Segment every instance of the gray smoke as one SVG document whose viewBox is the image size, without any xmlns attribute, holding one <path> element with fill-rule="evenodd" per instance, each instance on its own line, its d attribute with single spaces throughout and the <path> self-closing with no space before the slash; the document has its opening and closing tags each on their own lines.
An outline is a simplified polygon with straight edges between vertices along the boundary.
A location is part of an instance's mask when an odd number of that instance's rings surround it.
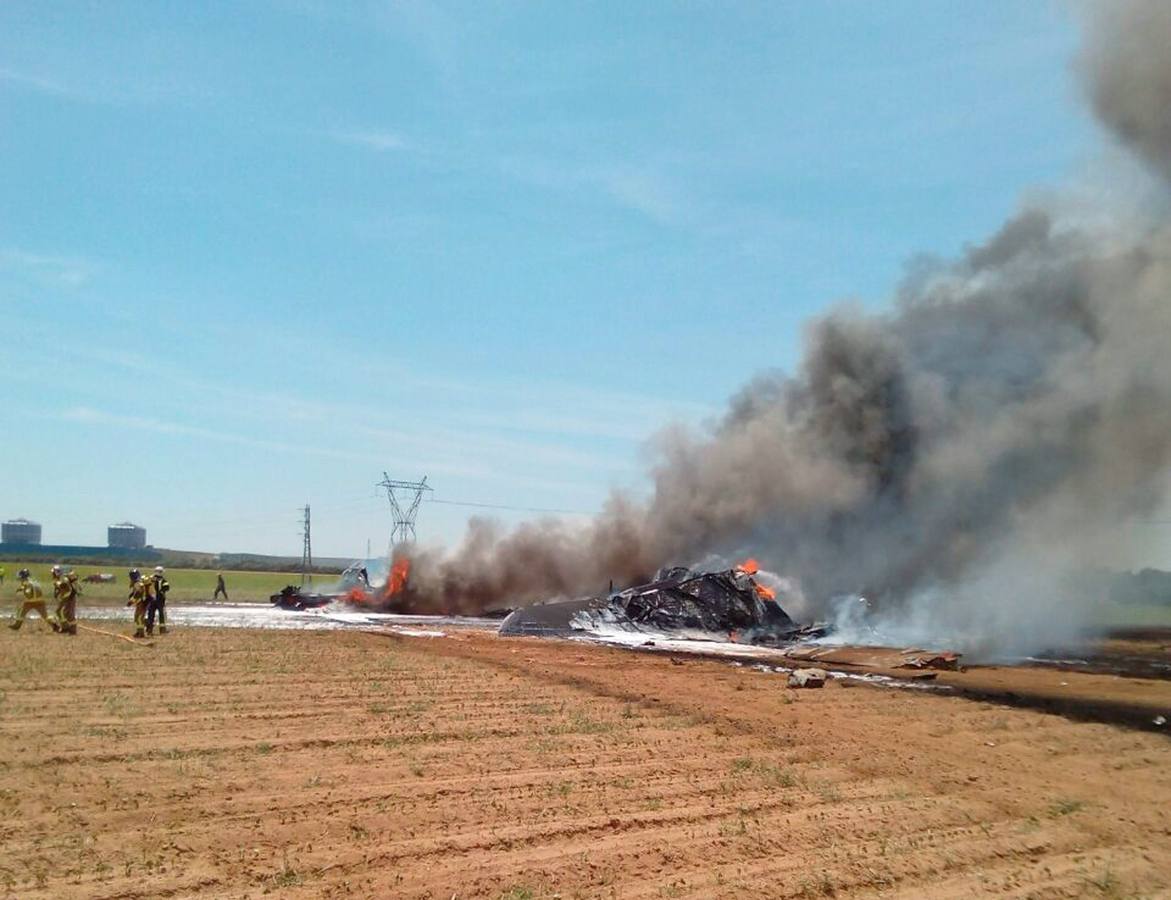
<svg viewBox="0 0 1171 900">
<path fill-rule="evenodd" d="M 1162 0 L 1101 0 L 1091 7 L 1088 37 L 1081 60 L 1094 109 L 1100 120 L 1149 164 L 1166 175 L 1171 175 L 1171 111 L 1167 105 L 1171 93 L 1171 66 L 1168 62 L 1168 37 L 1171 33 L 1171 3 Z"/>
<path fill-rule="evenodd" d="M 733 398 L 722 421 L 702 431 L 673 427 L 657 438 L 652 497 L 644 504 L 616 494 L 596 521 L 582 528 L 554 521 L 527 524 L 508 533 L 477 519 L 454 554 L 423 553 L 416 559 L 411 582 L 423 607 L 467 610 L 601 591 L 612 578 L 619 586 L 646 579 L 661 565 L 693 562 L 711 554 L 756 556 L 764 566 L 798 581 L 810 615 L 829 615 L 837 595 L 865 593 L 905 635 L 946 641 L 974 652 L 1006 654 L 1069 638 L 1083 622 L 1089 599 L 1069 589 L 1070 575 L 1112 541 L 1124 524 L 1159 507 L 1171 452 L 1171 232 L 1164 222 L 1087 229 L 1040 208 L 1027 208 L 955 262 L 917 261 L 888 312 L 879 316 L 843 306 L 809 325 L 804 359 L 796 374 L 764 373 Z M 1171 3 L 1128 0 L 1094 7 L 1082 66 L 1097 116 L 1163 178 L 1171 175 Z"/>
</svg>

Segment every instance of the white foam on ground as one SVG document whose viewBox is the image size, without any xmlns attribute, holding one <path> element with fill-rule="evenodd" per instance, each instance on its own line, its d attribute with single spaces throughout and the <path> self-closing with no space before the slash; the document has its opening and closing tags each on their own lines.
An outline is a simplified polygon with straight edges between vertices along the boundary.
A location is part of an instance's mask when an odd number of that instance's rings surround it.
<svg viewBox="0 0 1171 900">
<path fill-rule="evenodd" d="M 285 610 L 270 604 L 250 603 L 210 603 L 206 604 L 176 604 L 167 608 L 168 625 L 183 627 L 259 628 L 289 630 L 338 630 L 346 628 L 378 626 L 385 627 L 407 636 L 432 637 L 446 636 L 446 632 L 438 630 L 434 627 L 496 629 L 499 623 L 491 619 L 438 616 L 404 615 L 374 612 L 359 612 L 344 608 L 327 607 L 298 611 Z M 132 628 L 132 611 L 124 607 L 84 607 L 77 610 L 80 618 L 94 620 L 122 621 Z"/>
<path fill-rule="evenodd" d="M 733 659 L 740 658 L 767 660 L 780 660 L 785 658 L 783 651 L 774 648 L 714 639 L 710 633 L 684 631 L 667 633 L 652 631 L 633 631 L 620 627 L 603 625 L 596 628 L 577 630 L 570 639 L 628 647 L 683 653 L 726 656 Z"/>
<path fill-rule="evenodd" d="M 796 662 L 786 657 L 783 649 L 716 640 L 706 633 L 632 631 L 627 628 L 603 626 L 597 628 L 577 630 L 571 640 L 656 652 L 724 657 L 735 667 L 753 663 L 750 668 L 763 673 L 787 675 L 796 669 L 812 667 L 825 668 L 825 664 L 816 660 Z M 929 682 L 908 680 L 880 674 L 850 672 L 834 669 L 826 669 L 833 678 L 892 688 L 929 691 L 950 691 L 950 687 Z"/>
</svg>

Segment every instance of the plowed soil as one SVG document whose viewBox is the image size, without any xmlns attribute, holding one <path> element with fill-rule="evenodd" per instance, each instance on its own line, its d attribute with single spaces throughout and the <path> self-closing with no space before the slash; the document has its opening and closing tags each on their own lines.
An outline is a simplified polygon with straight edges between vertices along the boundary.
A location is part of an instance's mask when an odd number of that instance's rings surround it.
<svg viewBox="0 0 1171 900">
<path fill-rule="evenodd" d="M 394 638 L 368 633 L 184 629 L 142 647 L 91 632 L 69 639 L 48 634 L 38 627 L 0 634 L 0 893 L 13 897 L 430 897 L 437 898 L 638 897 L 1157 897 L 1171 892 L 1171 744 L 1163 735 L 923 691 L 830 684 L 823 690 L 789 691 L 782 676 L 708 660 L 686 660 L 559 642 L 463 634 L 442 638 Z M 1051 673 L 1069 682 L 1091 675 Z"/>
</svg>

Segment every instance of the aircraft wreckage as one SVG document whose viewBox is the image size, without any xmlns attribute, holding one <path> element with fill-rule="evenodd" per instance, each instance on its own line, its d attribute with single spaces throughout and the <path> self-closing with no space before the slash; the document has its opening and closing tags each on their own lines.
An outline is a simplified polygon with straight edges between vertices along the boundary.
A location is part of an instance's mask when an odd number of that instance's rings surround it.
<svg viewBox="0 0 1171 900">
<path fill-rule="evenodd" d="M 727 571 L 699 573 L 681 566 L 660 569 L 653 581 L 603 596 L 550 602 L 515 610 L 502 621 L 500 635 L 564 635 L 582 631 L 616 630 L 655 633 L 700 632 L 728 636 L 740 642 L 770 645 L 786 644 L 826 634 L 826 626 L 797 624 L 780 606 L 771 590 L 753 580 L 758 568 L 752 560 Z"/>
<path fill-rule="evenodd" d="M 773 591 L 753 578 L 759 570 L 753 559 L 724 571 L 700 572 L 684 567 L 663 567 L 652 581 L 600 596 L 544 602 L 508 612 L 498 629 L 501 635 L 567 636 L 575 633 L 615 631 L 727 640 L 767 646 L 785 645 L 825 635 L 828 626 L 796 623 L 779 604 Z M 344 577 L 335 591 L 318 593 L 290 585 L 270 598 L 274 605 L 293 612 L 313 609 L 336 602 L 357 608 L 404 613 L 403 603 L 409 598 L 409 561 L 405 557 L 395 561 L 385 585 L 371 586 L 363 571 L 359 578 Z"/>
</svg>

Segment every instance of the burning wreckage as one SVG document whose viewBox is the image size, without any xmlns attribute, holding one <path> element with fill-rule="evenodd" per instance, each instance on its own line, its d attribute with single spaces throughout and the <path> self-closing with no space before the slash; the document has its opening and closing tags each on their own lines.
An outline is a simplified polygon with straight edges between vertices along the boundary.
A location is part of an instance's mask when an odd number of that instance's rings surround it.
<svg viewBox="0 0 1171 900">
<path fill-rule="evenodd" d="M 759 568 L 752 558 L 731 569 L 702 573 L 683 567 L 663 567 L 652 581 L 600 596 L 556 600 L 511 610 L 480 610 L 478 619 L 504 617 L 498 630 L 501 636 L 542 636 L 546 637 L 644 635 L 652 645 L 654 636 L 697 641 L 726 641 L 757 646 L 781 648 L 794 659 L 820 660 L 831 653 L 835 663 L 850 666 L 953 670 L 959 668 L 959 654 L 948 651 L 930 651 L 912 647 L 889 651 L 883 662 L 876 663 L 872 650 L 857 658 L 859 648 L 881 646 L 868 641 L 856 646 L 838 645 L 834 648 L 812 644 L 800 649 L 794 645 L 828 636 L 834 629 L 826 623 L 799 624 L 778 604 L 775 592 L 757 580 Z M 291 611 L 305 611 L 338 602 L 359 609 L 386 613 L 421 614 L 420 598 L 409 582 L 410 560 L 401 556 L 391 567 L 385 583 L 372 585 L 364 568 L 350 567 L 334 592 L 315 593 L 290 585 L 270 598 L 275 605 Z M 863 615 L 871 608 L 866 598 L 856 598 L 864 606 Z M 423 603 L 429 615 L 439 612 Z"/>
<path fill-rule="evenodd" d="M 504 617 L 499 634 L 556 636 L 584 632 L 622 631 L 636 633 L 672 633 L 685 636 L 728 639 L 760 645 L 781 645 L 825 635 L 827 626 L 797 624 L 779 604 L 773 591 L 756 580 L 758 565 L 751 559 L 729 570 L 700 573 L 684 567 L 670 567 L 660 570 L 651 582 L 593 597 L 546 602 L 513 610 Z M 272 604 L 295 612 L 317 608 L 336 602 L 363 609 L 396 612 L 412 612 L 412 592 L 409 585 L 410 559 L 401 557 L 393 562 L 384 585 L 372 585 L 364 568 L 350 567 L 334 592 L 314 592 L 290 585 L 270 597 Z"/>
<path fill-rule="evenodd" d="M 506 617 L 500 628 L 500 635 L 566 635 L 574 632 L 616 630 L 633 632 L 717 635 L 742 642 L 766 645 L 787 644 L 824 635 L 826 626 L 797 624 L 777 602 L 773 591 L 753 579 L 758 570 L 755 561 L 749 560 L 727 571 L 698 573 L 682 566 L 660 569 L 653 581 L 599 597 L 549 602 L 516 610 Z"/>
<path fill-rule="evenodd" d="M 271 603 L 279 608 L 291 611 L 300 611 L 319 608 L 338 602 L 361 608 L 396 612 L 403 606 L 411 562 L 405 557 L 394 561 L 385 584 L 372 586 L 367 569 L 362 563 L 354 563 L 342 573 L 336 591 L 316 592 L 290 584 L 269 597 Z"/>
</svg>

